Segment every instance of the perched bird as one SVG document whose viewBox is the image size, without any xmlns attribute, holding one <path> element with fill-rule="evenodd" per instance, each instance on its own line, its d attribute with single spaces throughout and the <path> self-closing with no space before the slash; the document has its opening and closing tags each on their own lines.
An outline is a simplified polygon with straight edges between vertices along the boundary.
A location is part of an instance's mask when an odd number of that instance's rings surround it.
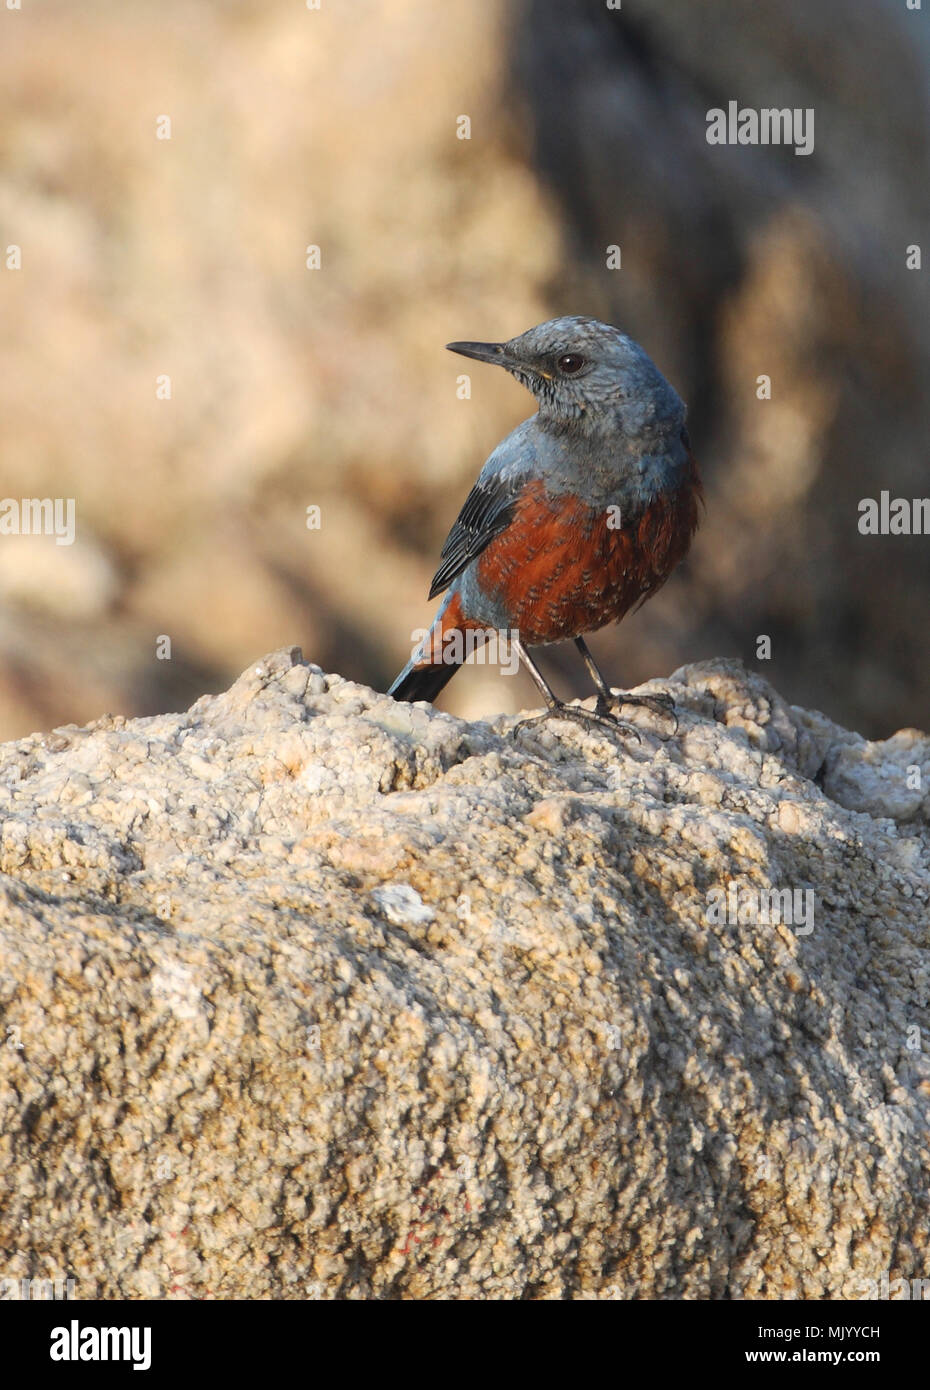
<svg viewBox="0 0 930 1390">
<path fill-rule="evenodd" d="M 387 693 L 401 701 L 434 700 L 462 662 L 463 643 L 449 642 L 450 634 L 510 634 L 520 657 L 546 701 L 548 714 L 615 723 L 611 707 L 634 703 L 672 710 L 668 697 L 636 697 L 609 690 L 582 637 L 620 619 L 660 588 L 686 553 L 698 522 L 701 482 L 685 426 L 686 406 L 642 348 L 618 329 L 589 317 L 569 316 L 549 320 L 504 343 L 456 342 L 447 345 L 451 351 L 505 368 L 534 395 L 539 409 L 501 442 L 488 458 L 444 545 L 428 597 L 447 591 L 431 628 Z M 573 639 L 598 690 L 596 711 L 565 705 L 554 695 L 526 648 Z"/>
</svg>

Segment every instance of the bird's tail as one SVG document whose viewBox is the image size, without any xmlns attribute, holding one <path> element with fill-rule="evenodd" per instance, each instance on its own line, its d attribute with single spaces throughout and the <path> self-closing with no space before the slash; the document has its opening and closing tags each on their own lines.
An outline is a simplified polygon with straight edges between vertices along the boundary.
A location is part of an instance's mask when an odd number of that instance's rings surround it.
<svg viewBox="0 0 930 1390">
<path fill-rule="evenodd" d="M 414 702 L 422 700 L 432 702 L 451 679 L 464 661 L 464 644 L 460 641 L 451 644 L 445 641 L 447 634 L 456 633 L 462 638 L 466 627 L 470 626 L 462 616 L 460 595 L 453 589 L 447 595 L 436 615 L 433 624 L 411 659 L 396 678 L 387 693 L 397 701 Z"/>
<path fill-rule="evenodd" d="M 452 663 L 434 664 L 415 666 L 411 660 L 386 692 L 396 700 L 413 703 L 422 700 L 433 702 L 458 669 L 458 665 Z"/>
</svg>

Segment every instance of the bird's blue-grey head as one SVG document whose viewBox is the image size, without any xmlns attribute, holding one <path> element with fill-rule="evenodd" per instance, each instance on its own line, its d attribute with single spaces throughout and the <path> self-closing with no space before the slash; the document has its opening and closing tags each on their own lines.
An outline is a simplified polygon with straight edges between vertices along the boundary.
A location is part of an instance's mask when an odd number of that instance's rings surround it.
<svg viewBox="0 0 930 1390">
<path fill-rule="evenodd" d="M 589 317 L 567 316 L 549 320 L 504 343 L 456 342 L 447 345 L 450 350 L 478 360 L 501 365 L 534 394 L 542 419 L 558 424 L 574 421 L 581 427 L 595 428 L 603 421 L 632 439 L 681 432 L 687 411 L 680 397 L 641 347 L 615 327 Z"/>
</svg>

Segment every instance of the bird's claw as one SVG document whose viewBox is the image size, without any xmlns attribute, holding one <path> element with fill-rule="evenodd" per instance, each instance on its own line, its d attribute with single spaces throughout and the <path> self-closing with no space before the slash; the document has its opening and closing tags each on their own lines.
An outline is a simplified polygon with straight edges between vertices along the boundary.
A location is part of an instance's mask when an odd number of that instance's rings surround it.
<svg viewBox="0 0 930 1390">
<path fill-rule="evenodd" d="M 619 690 L 611 689 L 609 702 L 602 697 L 598 699 L 596 710 L 602 714 L 609 714 L 612 707 L 621 708 L 625 705 L 648 708 L 655 714 L 671 719 L 673 723 L 672 738 L 678 733 L 679 723 L 675 710 L 675 702 L 671 696 L 663 692 L 656 694 L 638 696 Z"/>
<path fill-rule="evenodd" d="M 614 733 L 630 734 L 640 743 L 642 735 L 635 727 L 620 720 L 600 703 L 594 711 L 581 706 L 571 706 L 560 703 L 548 709 L 541 714 L 519 721 L 513 728 L 512 732 L 514 739 L 523 728 L 535 726 L 551 718 L 555 719 L 564 718 L 585 725 L 597 724 Z"/>
</svg>

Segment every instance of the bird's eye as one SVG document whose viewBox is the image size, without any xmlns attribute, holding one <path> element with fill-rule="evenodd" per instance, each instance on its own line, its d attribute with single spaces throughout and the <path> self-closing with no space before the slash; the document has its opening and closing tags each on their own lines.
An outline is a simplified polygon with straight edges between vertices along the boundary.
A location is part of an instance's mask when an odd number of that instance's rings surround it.
<svg viewBox="0 0 930 1390">
<path fill-rule="evenodd" d="M 560 356 L 557 360 L 557 367 L 561 373 L 571 375 L 577 373 L 585 364 L 585 360 L 581 355 L 570 353 Z"/>
</svg>

